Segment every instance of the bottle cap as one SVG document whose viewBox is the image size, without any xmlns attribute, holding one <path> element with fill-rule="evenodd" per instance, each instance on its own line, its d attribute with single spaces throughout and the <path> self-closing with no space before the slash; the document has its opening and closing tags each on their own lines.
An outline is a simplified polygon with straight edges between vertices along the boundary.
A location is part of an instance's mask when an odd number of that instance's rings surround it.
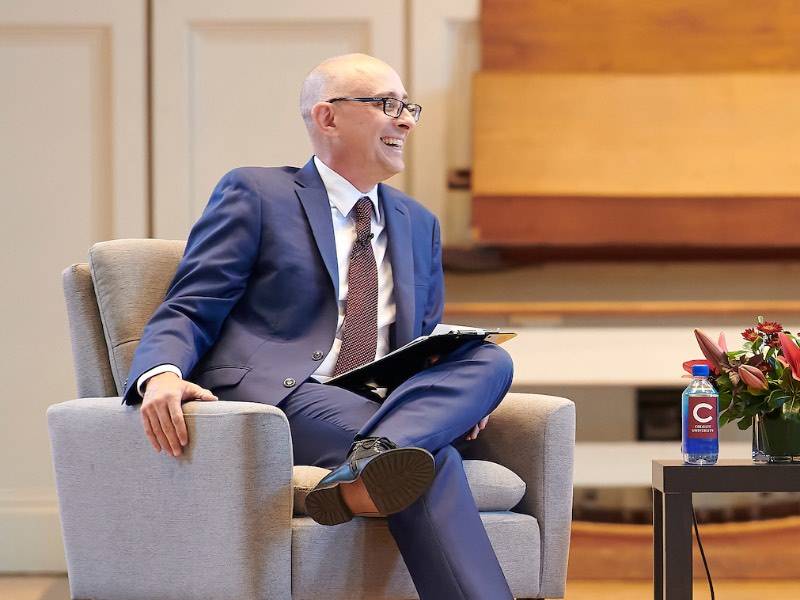
<svg viewBox="0 0 800 600">
<path fill-rule="evenodd" d="M 706 377 L 710 374 L 709 365 L 692 365 L 692 376 L 699 376 Z"/>
</svg>

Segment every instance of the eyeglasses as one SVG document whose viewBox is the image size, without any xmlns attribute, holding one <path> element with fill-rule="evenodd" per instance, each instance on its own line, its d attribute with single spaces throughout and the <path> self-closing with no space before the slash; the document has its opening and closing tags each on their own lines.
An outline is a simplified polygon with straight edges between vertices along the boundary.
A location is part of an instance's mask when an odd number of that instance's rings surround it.
<svg viewBox="0 0 800 600">
<path fill-rule="evenodd" d="M 406 103 L 398 99 L 390 97 L 338 97 L 328 100 L 328 102 L 346 101 L 350 101 L 366 103 L 373 103 L 382 102 L 383 106 L 383 111 L 388 117 L 397 118 L 402 114 L 403 109 L 406 109 L 415 121 L 418 122 L 423 108 L 419 105 Z"/>
</svg>

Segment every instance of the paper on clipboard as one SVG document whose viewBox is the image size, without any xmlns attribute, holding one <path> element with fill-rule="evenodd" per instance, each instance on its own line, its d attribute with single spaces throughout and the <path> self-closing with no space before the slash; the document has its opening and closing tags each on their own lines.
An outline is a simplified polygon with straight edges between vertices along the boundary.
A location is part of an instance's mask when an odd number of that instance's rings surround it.
<svg viewBox="0 0 800 600">
<path fill-rule="evenodd" d="M 333 385 L 353 390 L 383 388 L 394 388 L 414 374 L 430 366 L 432 357 L 448 354 L 466 343 L 473 341 L 488 341 L 499 344 L 515 337 L 517 333 L 455 325 L 441 324 L 436 326 L 430 335 L 418 337 L 407 344 L 378 359 L 326 381 L 325 385 Z"/>
</svg>

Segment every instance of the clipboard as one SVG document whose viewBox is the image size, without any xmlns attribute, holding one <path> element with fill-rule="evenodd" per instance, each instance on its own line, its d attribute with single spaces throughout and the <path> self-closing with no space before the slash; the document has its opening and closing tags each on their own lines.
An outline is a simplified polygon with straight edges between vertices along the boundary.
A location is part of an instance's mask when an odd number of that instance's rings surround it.
<svg viewBox="0 0 800 600">
<path fill-rule="evenodd" d="M 456 329 L 447 332 L 418 337 L 407 344 L 374 361 L 332 378 L 323 383 L 355 391 L 362 390 L 373 390 L 381 388 L 393 389 L 413 375 L 431 366 L 430 359 L 435 356 L 445 356 L 467 343 L 486 341 L 500 344 L 516 336 L 516 333 L 496 330 L 484 330 L 474 329 L 462 330 Z"/>
</svg>

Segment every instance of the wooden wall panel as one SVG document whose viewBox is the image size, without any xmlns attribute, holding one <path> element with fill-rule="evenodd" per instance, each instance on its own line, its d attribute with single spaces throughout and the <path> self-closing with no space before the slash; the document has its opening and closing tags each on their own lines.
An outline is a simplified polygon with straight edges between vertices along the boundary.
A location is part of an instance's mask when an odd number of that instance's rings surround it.
<svg viewBox="0 0 800 600">
<path fill-rule="evenodd" d="M 574 195 L 615 196 L 800 196 L 800 116 L 800 74 L 618 75 L 550 75 L 483 72 L 475 79 L 473 193 L 477 196 Z"/>
<path fill-rule="evenodd" d="M 800 0 L 663 0 L 653 1 L 631 0 L 483 0 L 481 21 L 482 69 L 513 69 L 546 72 L 582 71 L 597 72 L 698 72 L 744 70 L 800 70 Z"/>
<path fill-rule="evenodd" d="M 503 246 L 535 246 L 569 248 L 599 247 L 604 248 L 630 247 L 637 249 L 676 247 L 680 249 L 693 248 L 698 259 L 708 258 L 707 249 L 800 248 L 800 237 L 796 234 L 800 218 L 800 195 L 780 198 L 734 197 L 647 197 L 537 196 L 523 197 L 474 197 L 473 202 L 473 220 L 478 238 L 482 243 Z"/>
</svg>

